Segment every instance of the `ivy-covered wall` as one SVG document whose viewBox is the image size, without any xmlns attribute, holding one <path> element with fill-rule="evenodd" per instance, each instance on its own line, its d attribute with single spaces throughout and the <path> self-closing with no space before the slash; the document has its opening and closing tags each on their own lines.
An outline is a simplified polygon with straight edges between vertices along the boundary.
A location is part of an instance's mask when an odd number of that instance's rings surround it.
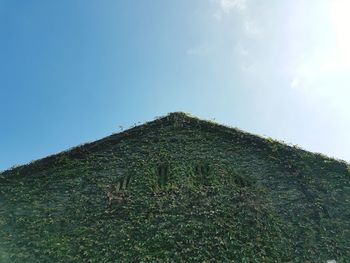
<svg viewBox="0 0 350 263">
<path fill-rule="evenodd" d="M 350 184 L 347 164 L 296 148 L 239 131 L 176 113 L 149 123 L 45 159 L 0 174 L 0 262 L 325 262 L 330 259 L 335 259 L 339 262 L 347 262 L 350 257 Z"/>
</svg>

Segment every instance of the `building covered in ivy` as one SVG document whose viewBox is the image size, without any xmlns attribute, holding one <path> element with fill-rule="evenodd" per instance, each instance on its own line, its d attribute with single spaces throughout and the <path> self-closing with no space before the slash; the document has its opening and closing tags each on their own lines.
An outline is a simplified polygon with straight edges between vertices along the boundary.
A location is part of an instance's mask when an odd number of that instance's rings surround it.
<svg viewBox="0 0 350 263">
<path fill-rule="evenodd" d="M 347 163 L 309 152 L 274 140 L 268 139 L 181 113 L 172 113 L 166 116 L 110 136 L 25 165 L 8 170 L 0 174 L 0 262 L 237 262 L 326 262 L 331 259 L 340 262 L 350 262 L 350 171 Z"/>
</svg>

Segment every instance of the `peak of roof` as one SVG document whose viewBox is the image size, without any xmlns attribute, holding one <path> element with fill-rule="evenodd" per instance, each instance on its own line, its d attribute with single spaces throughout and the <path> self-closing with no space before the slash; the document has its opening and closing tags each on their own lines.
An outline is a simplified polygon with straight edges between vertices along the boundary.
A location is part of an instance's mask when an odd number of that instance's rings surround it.
<svg viewBox="0 0 350 263">
<path fill-rule="evenodd" d="M 165 117 L 172 120 L 188 119 L 191 118 L 189 119 L 194 119 L 195 117 L 188 113 L 182 112 L 172 112 L 168 113 L 169 114 L 165 116 Z"/>
<path fill-rule="evenodd" d="M 102 147 L 117 143 L 122 139 L 137 134 L 142 134 L 145 127 L 146 128 L 151 129 L 163 124 L 176 124 L 175 127 L 183 127 L 184 124 L 188 124 L 191 127 L 197 127 L 203 129 L 208 129 L 212 131 L 221 132 L 227 135 L 239 136 L 243 139 L 253 143 L 255 145 L 259 144 L 265 146 L 272 143 L 271 139 L 267 139 L 258 135 L 249 133 L 236 128 L 224 125 L 211 121 L 201 119 L 188 113 L 182 112 L 178 112 L 171 112 L 164 116 L 159 117 L 155 120 L 138 125 L 123 131 L 92 142 L 80 145 L 59 153 L 48 156 L 28 164 L 22 165 L 15 168 L 3 171 L 0 171 L 0 174 L 9 172 L 12 170 L 23 170 L 29 168 L 34 168 L 43 164 L 48 167 L 50 163 L 54 163 L 56 158 L 65 154 L 71 157 L 83 156 L 87 152 L 95 150 Z M 282 147 L 291 150 L 293 147 L 282 142 L 273 140 L 276 143 Z M 298 151 L 311 154 L 312 153 L 299 148 Z M 333 159 L 325 156 L 322 158 Z M 341 160 L 333 160 L 338 161 L 345 162 Z"/>
<path fill-rule="evenodd" d="M 172 112 L 168 113 L 168 116 L 172 116 L 185 117 L 191 117 L 193 116 L 189 113 L 179 111 L 177 112 Z"/>
</svg>

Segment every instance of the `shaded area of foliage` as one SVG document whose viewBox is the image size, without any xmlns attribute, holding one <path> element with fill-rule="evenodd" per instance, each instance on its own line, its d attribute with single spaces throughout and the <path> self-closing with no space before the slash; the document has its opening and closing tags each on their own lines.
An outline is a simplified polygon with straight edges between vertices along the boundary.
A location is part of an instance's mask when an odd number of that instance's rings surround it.
<svg viewBox="0 0 350 263">
<path fill-rule="evenodd" d="M 350 257 L 350 188 L 348 167 L 345 163 L 226 127 L 176 113 L 106 138 L 36 162 L 0 174 L 0 262 L 218 262 L 324 262 L 330 258 L 345 263 Z"/>
</svg>

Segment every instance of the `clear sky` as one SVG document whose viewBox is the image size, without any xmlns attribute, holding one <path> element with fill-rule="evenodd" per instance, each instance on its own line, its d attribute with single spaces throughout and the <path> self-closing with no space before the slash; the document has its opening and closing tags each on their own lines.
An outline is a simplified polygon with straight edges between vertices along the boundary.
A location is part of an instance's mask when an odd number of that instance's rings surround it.
<svg viewBox="0 0 350 263">
<path fill-rule="evenodd" d="M 59 152 L 76 145 L 101 138 L 119 130 L 119 126 L 126 128 L 136 123 L 147 121 L 174 111 L 184 111 L 205 119 L 210 119 L 254 133 L 296 144 L 308 150 L 350 161 L 350 1 L 346 0 L 166 0 L 62 0 L 58 1 L 40 0 L 0 0 L 0 170 Z"/>
</svg>

